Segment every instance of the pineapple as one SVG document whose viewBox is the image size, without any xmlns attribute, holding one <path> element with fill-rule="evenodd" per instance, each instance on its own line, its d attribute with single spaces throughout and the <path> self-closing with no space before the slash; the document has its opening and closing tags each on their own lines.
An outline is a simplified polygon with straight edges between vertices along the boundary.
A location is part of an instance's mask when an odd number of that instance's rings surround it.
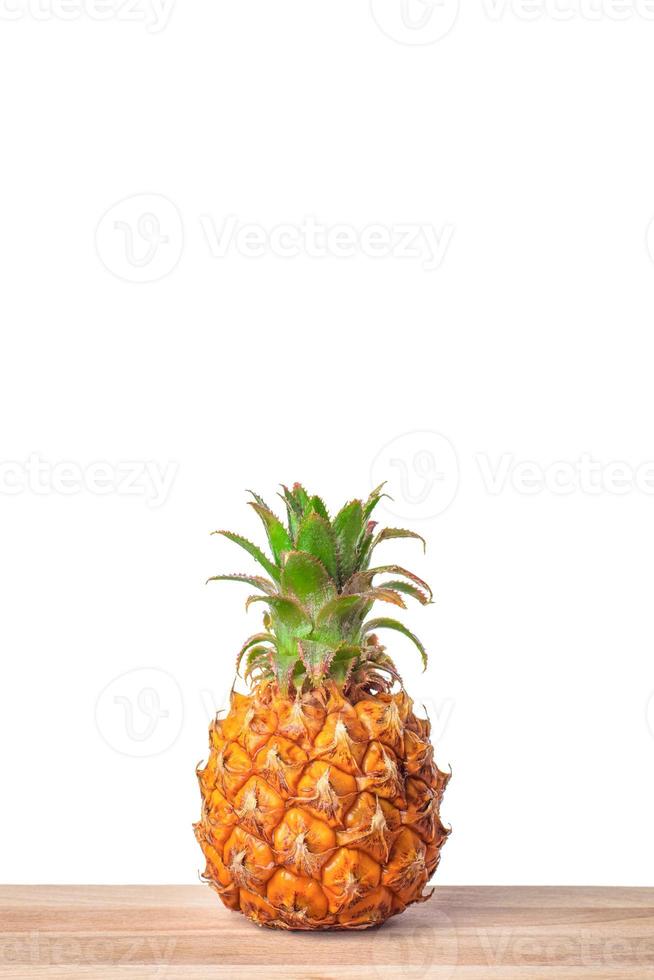
<svg viewBox="0 0 654 980">
<path fill-rule="evenodd" d="M 282 490 L 288 522 L 281 522 L 257 494 L 250 503 L 265 526 L 271 556 L 237 533 L 216 531 L 246 550 L 267 575 L 235 574 L 210 578 L 247 583 L 258 591 L 245 604 L 264 603 L 263 629 L 249 638 L 238 653 L 237 668 L 250 688 L 248 695 L 232 691 L 229 714 L 211 724 L 209 761 L 198 771 L 203 811 L 194 829 L 206 861 L 204 876 L 228 908 L 238 910 L 259 925 L 285 929 L 360 929 L 379 924 L 425 897 L 424 888 L 439 862 L 440 851 L 449 833 L 438 813 L 449 775 L 437 769 L 429 739 L 430 723 L 416 716 L 397 669 L 377 635 L 382 630 L 398 631 L 414 642 L 426 667 L 427 655 L 419 639 L 394 617 L 367 618 L 376 600 L 405 609 L 405 596 L 427 605 L 433 597 L 428 584 L 399 565 L 370 566 L 377 544 L 395 538 L 422 538 L 413 532 L 390 527 L 379 531 L 370 516 L 384 494 L 380 486 L 367 499 L 348 502 L 332 521 L 322 500 L 298 484 Z"/>
</svg>

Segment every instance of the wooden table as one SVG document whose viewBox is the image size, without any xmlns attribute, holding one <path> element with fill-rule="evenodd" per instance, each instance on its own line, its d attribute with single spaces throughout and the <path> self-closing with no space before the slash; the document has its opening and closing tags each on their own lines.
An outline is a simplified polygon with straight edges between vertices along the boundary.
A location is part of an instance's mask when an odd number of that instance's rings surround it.
<svg viewBox="0 0 654 980">
<path fill-rule="evenodd" d="M 235 978 L 291 978 L 300 980 L 364 980 L 427 980 L 431 978 L 465 980 L 643 980 L 654 977 L 654 889 L 439 887 L 432 901 L 411 909 L 379 929 L 350 933 L 290 933 L 258 929 L 238 914 L 225 910 L 206 886 L 0 886 L 0 978 L 70 980 L 231 980 Z"/>
</svg>

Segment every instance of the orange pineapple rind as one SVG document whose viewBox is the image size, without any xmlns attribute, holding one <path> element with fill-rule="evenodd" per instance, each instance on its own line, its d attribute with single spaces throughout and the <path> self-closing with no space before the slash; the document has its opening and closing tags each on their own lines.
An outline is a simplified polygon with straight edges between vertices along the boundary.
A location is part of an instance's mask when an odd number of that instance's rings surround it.
<svg viewBox="0 0 654 980">
<path fill-rule="evenodd" d="M 259 926 L 297 930 L 370 928 L 431 895 L 424 890 L 440 859 L 440 851 L 450 832 L 441 822 L 438 806 L 450 776 L 437 768 L 426 733 L 427 725 L 415 716 L 405 692 L 386 696 L 378 703 L 370 697 L 346 707 L 338 691 L 328 690 L 303 702 L 283 695 L 269 685 L 250 696 L 236 695 L 229 715 L 211 729 L 209 760 L 197 773 L 203 800 L 202 816 L 194 831 L 207 859 L 204 875 L 228 908 L 239 910 Z M 271 718 L 281 719 L 282 728 L 271 732 Z M 300 716 L 311 720 L 300 724 Z"/>
</svg>

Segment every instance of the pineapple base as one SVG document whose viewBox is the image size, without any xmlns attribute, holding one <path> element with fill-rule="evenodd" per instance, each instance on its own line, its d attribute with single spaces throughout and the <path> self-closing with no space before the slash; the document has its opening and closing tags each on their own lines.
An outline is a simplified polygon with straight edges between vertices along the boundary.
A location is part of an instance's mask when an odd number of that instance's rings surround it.
<svg viewBox="0 0 654 980">
<path fill-rule="evenodd" d="M 206 765 L 197 771 L 202 797 L 202 815 L 194 830 L 207 862 L 203 878 L 216 890 L 226 907 L 240 912 L 262 927 L 303 930 L 360 929 L 376 926 L 416 902 L 426 901 L 425 886 L 437 867 L 442 847 L 450 832 L 440 821 L 440 803 L 450 776 L 437 768 L 429 738 L 430 723 L 415 716 L 411 699 L 403 692 L 364 694 L 350 701 L 333 681 L 306 694 L 289 699 L 272 683 L 262 684 L 249 695 L 232 694 L 230 713 L 210 726 L 210 754 Z"/>
</svg>

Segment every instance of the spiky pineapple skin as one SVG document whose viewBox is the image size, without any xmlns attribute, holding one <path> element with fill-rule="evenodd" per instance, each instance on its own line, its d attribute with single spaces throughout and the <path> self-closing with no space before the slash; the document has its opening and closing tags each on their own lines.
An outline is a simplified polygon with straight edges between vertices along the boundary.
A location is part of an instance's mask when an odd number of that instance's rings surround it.
<svg viewBox="0 0 654 980">
<path fill-rule="evenodd" d="M 281 694 L 275 684 L 263 684 L 249 695 L 232 694 L 230 713 L 210 725 L 210 754 L 205 767 L 198 770 L 203 812 L 194 829 L 206 860 L 204 877 L 229 909 L 238 910 L 259 925 L 285 929 L 360 929 L 380 924 L 414 902 L 425 901 L 424 887 L 435 870 L 449 832 L 440 821 L 440 804 L 450 775 L 439 770 L 434 761 L 428 722 L 415 716 L 411 700 L 403 690 L 396 694 L 363 694 L 356 700 L 350 700 L 331 682 L 295 699 Z"/>
</svg>

